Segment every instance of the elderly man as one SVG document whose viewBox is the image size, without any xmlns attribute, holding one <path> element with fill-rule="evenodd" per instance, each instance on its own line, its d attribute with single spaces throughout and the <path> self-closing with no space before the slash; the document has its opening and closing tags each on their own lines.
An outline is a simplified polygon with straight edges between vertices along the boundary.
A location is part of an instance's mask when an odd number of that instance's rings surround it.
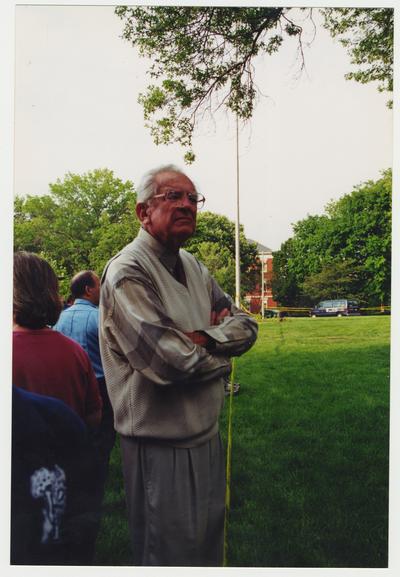
<svg viewBox="0 0 400 577">
<path fill-rule="evenodd" d="M 253 319 L 236 308 L 201 263 L 180 247 L 195 231 L 197 210 L 205 200 L 188 177 L 171 164 L 146 173 L 138 189 L 136 212 L 142 226 L 136 239 L 110 260 L 103 273 L 100 306 L 100 344 L 107 385 L 114 412 L 116 429 L 120 433 L 125 487 L 134 559 L 134 564 L 156 566 L 218 566 L 222 564 L 225 484 L 224 456 L 218 430 L 218 419 L 224 400 L 224 377 L 231 371 L 230 356 L 240 355 L 250 348 L 256 339 L 257 325 Z"/>
</svg>

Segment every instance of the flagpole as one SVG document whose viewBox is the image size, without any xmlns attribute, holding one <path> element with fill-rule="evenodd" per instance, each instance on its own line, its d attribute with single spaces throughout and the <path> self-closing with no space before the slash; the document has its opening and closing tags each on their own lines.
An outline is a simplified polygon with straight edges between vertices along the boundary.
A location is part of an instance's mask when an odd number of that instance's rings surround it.
<svg viewBox="0 0 400 577">
<path fill-rule="evenodd" d="M 239 123 L 238 116 L 236 113 L 236 209 L 235 232 L 235 303 L 238 308 L 240 305 L 240 239 L 240 229 L 239 206 L 239 188 L 240 190 L 239 181 Z"/>
<path fill-rule="evenodd" d="M 224 532 L 224 542 L 223 565 L 225 568 L 228 563 L 227 559 L 228 543 L 228 516 L 230 508 L 231 464 L 232 442 L 232 426 L 233 404 L 233 397 L 235 385 L 235 358 L 232 361 L 232 369 L 230 377 L 228 420 L 228 435 L 227 446 L 226 469 L 226 482 L 225 505 Z M 235 303 L 236 307 L 240 308 L 240 229 L 239 206 L 239 125 L 238 113 L 236 113 L 235 117 L 236 121 L 236 208 L 235 231 Z"/>
</svg>

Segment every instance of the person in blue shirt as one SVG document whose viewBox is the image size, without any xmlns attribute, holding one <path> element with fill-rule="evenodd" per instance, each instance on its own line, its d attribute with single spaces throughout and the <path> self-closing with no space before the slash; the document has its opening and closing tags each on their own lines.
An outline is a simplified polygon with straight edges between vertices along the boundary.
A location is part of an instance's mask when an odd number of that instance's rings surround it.
<svg viewBox="0 0 400 577">
<path fill-rule="evenodd" d="M 104 379 L 104 373 L 101 361 L 99 346 L 98 329 L 100 282 L 98 276 L 92 271 L 87 270 L 77 273 L 73 278 L 71 282 L 71 294 L 74 300 L 73 304 L 61 312 L 59 319 L 54 328 L 58 331 L 78 342 L 85 350 L 88 354 L 95 372 L 97 379 Z"/>
<path fill-rule="evenodd" d="M 70 291 L 75 303 L 63 310 L 57 323 L 53 328 L 68 337 L 79 343 L 88 354 L 98 382 L 103 402 L 103 414 L 100 426 L 95 436 L 94 441 L 97 447 L 102 467 L 102 474 L 99 480 L 99 497 L 101 501 L 104 493 L 104 485 L 107 477 L 110 454 L 115 442 L 115 434 L 113 413 L 107 391 L 100 353 L 98 332 L 99 320 L 99 313 L 100 279 L 94 271 L 86 270 L 77 273 L 72 279 L 70 286 Z"/>
</svg>

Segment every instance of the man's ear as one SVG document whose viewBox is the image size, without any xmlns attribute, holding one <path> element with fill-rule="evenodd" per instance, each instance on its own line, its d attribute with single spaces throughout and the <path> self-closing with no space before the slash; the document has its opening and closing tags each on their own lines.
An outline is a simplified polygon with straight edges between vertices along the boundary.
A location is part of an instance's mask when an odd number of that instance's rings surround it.
<svg viewBox="0 0 400 577">
<path fill-rule="evenodd" d="M 149 221 L 149 216 L 148 212 L 149 208 L 148 204 L 140 202 L 141 203 L 137 203 L 136 208 L 136 214 L 138 218 L 143 224 L 147 224 Z"/>
</svg>

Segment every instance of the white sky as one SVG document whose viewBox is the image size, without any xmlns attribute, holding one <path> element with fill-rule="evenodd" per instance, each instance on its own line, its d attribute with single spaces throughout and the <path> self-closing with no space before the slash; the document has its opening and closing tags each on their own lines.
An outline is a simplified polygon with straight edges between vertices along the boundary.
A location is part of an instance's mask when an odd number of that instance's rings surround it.
<svg viewBox="0 0 400 577">
<path fill-rule="evenodd" d="M 138 94 L 150 82 L 145 73 L 148 63 L 121 37 L 123 25 L 111 6 L 24 6 L 16 8 L 15 161 L 15 194 L 46 194 L 49 184 L 69 172 L 81 173 L 103 166 L 113 170 L 117 177 L 138 183 L 144 171 L 159 164 L 173 162 L 185 168 L 207 198 L 206 208 L 234 219 L 236 190 L 234 119 L 230 114 L 216 114 L 214 124 L 209 122 L 199 127 L 193 142 L 197 160 L 191 167 L 184 167 L 182 147 L 174 146 L 155 146 L 144 124 L 142 110 L 137 101 Z M 380 172 L 392 165 L 392 113 L 385 105 L 388 96 L 378 92 L 375 85 L 362 85 L 344 79 L 344 74 L 351 69 L 349 57 L 344 48 L 319 26 L 314 43 L 305 51 L 307 72 L 297 81 L 296 40 L 284 46 L 276 56 L 259 58 L 256 65 L 256 80 L 262 94 L 251 122 L 240 130 L 240 218 L 247 236 L 275 250 L 292 234 L 291 224 L 309 214 L 321 214 L 327 202 L 349 192 L 359 183 L 380 177 Z"/>
<path fill-rule="evenodd" d="M 1 392 L 1 405 L 8 408 L 2 422 L 1 462 L 9 462 L 10 433 L 9 422 L 11 367 L 12 223 L 12 194 L 46 194 L 50 183 L 70 172 L 81 173 L 101 167 L 112 169 L 117 177 L 137 183 L 144 171 L 163 162 L 174 162 L 184 167 L 181 149 L 174 147 L 155 147 L 143 125 L 142 112 L 137 102 L 137 93 L 147 85 L 145 62 L 137 58 L 133 49 L 120 38 L 122 23 L 109 7 L 57 6 L 49 0 L 45 6 L 30 4 L 17 6 L 15 0 L 3 0 L 0 4 L 0 245 L 2 249 L 1 317 L 0 346 L 5 359 Z M 349 59 L 343 47 L 319 27 L 317 39 L 306 53 L 307 74 L 295 83 L 295 48 L 286 46 L 275 57 L 265 57 L 257 66 L 257 82 L 266 97 L 260 100 L 250 125 L 240 132 L 241 219 L 246 235 L 276 250 L 292 234 L 290 225 L 308 214 L 321 214 L 326 203 L 351 191 L 355 185 L 380 176 L 380 172 L 392 165 L 392 139 L 394 122 L 395 151 L 398 155 L 399 114 L 386 109 L 386 95 L 378 93 L 374 85 L 360 85 L 342 78 L 350 69 Z M 393 278 L 392 315 L 391 419 L 390 568 L 386 569 L 253 569 L 249 573 L 283 577 L 287 575 L 358 575 L 394 577 L 400 567 L 400 491 L 400 431 L 398 409 L 400 405 L 399 320 L 399 179 L 398 162 L 394 166 L 394 208 Z M 215 125 L 202 126 L 194 140 L 197 162 L 186 170 L 207 198 L 207 209 L 224 214 L 233 219 L 235 212 L 235 166 L 234 119 L 219 114 Z M 3 574 L 36 575 L 72 574 L 70 568 L 20 568 L 8 566 L 9 470 L 6 465 L 1 484 L 2 512 L 1 568 Z M 97 576 L 123 573 L 124 568 L 88 568 L 76 570 L 77 575 L 92 573 Z M 391 1 L 352 1 L 359 6 L 395 6 Z M 166 568 L 155 572 L 173 575 L 180 571 Z M 346 0 L 329 5 L 351 5 Z M 226 569 L 223 573 L 234 573 L 236 569 Z M 399 45 L 399 25 L 395 34 Z M 206 574 L 222 574 L 216 569 Z"/>
</svg>

